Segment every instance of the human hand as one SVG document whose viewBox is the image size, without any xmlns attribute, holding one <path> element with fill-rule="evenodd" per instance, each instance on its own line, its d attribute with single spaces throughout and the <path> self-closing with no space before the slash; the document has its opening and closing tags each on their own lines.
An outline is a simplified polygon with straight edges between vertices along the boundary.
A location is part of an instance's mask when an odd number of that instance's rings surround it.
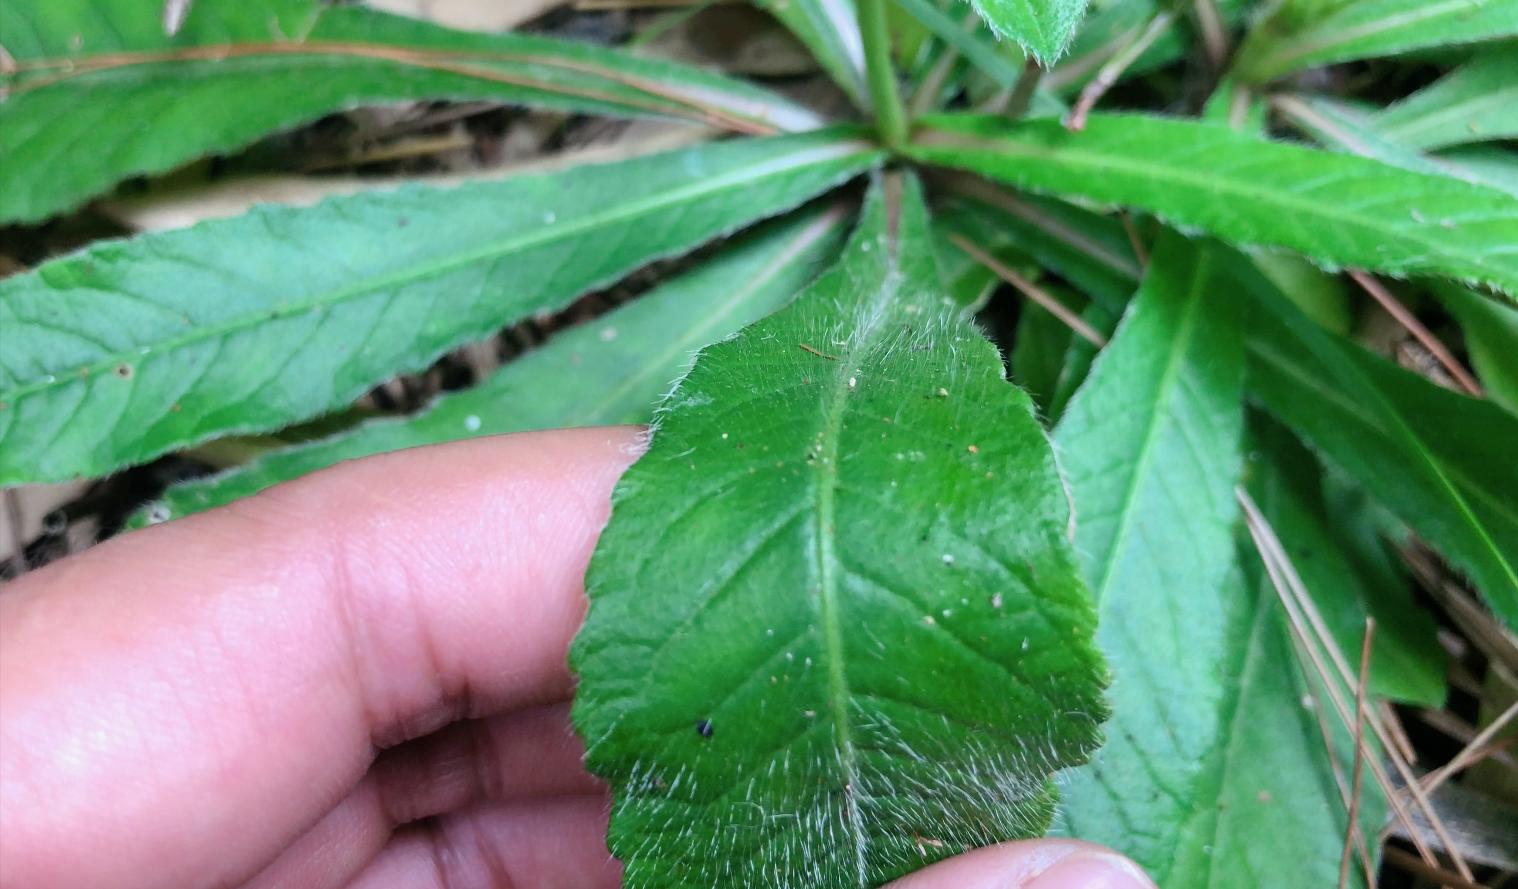
<svg viewBox="0 0 1518 889">
<path fill-rule="evenodd" d="M 341 466 L 230 506 L 117 539 L 35 572 L 0 591 L 0 887 L 7 889 L 98 887 L 521 887 L 525 889 L 616 887 L 621 870 L 605 851 L 606 791 L 584 771 L 567 715 L 572 684 L 564 653 L 584 614 L 582 574 L 608 510 L 610 489 L 637 451 L 634 429 L 602 429 L 516 435 L 400 452 Z M 1125 860 L 1085 843 L 1041 839 L 982 849 L 930 867 L 895 884 L 898 889 L 1142 889 L 1153 885 Z"/>
</svg>

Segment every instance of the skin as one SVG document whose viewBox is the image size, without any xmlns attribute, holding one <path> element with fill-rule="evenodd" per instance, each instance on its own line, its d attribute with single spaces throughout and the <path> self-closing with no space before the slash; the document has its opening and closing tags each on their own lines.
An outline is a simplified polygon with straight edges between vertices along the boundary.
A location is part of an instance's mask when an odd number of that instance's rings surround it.
<svg viewBox="0 0 1518 889">
<path fill-rule="evenodd" d="M 0 887 L 98 887 L 513 887 L 593 889 L 619 886 L 621 870 L 603 845 L 608 803 L 605 788 L 584 772 L 567 713 L 573 686 L 564 653 L 585 612 L 582 574 L 608 512 L 611 487 L 639 450 L 637 430 L 621 428 L 523 434 L 413 450 L 345 464 L 218 510 L 119 537 L 24 577 L 0 591 Z M 1045 839 L 978 850 L 907 877 L 895 889 L 1142 889 L 1153 886 L 1129 862 L 1094 846 Z"/>
</svg>

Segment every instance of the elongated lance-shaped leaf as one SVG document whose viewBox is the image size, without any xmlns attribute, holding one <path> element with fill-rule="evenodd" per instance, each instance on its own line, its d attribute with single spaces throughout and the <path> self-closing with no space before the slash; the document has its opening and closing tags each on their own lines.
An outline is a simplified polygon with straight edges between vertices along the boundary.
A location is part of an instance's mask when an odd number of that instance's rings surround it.
<svg viewBox="0 0 1518 889">
<path fill-rule="evenodd" d="M 1518 150 L 1492 144 L 1459 146 L 1430 155 L 1441 163 L 1450 165 L 1463 177 L 1469 178 L 1518 196 Z"/>
<path fill-rule="evenodd" d="M 78 204 L 130 176 L 165 171 L 201 155 L 235 150 L 264 135 L 357 105 L 420 99 L 483 99 L 592 113 L 668 116 L 753 133 L 815 128 L 816 115 L 759 88 L 685 66 L 648 60 L 607 49 L 538 37 L 460 33 L 354 6 L 339 6 L 316 0 L 197 0 L 177 34 L 164 34 L 160 3 L 110 0 L 81 4 L 15 0 L 0 6 L 0 37 L 15 69 L 0 76 L 0 222 L 36 220 Z"/>
<path fill-rule="evenodd" d="M 661 410 L 650 451 L 624 476 L 586 578 L 591 611 L 570 655 L 580 679 L 574 711 L 591 770 L 612 782 L 615 798 L 609 840 L 630 888 L 696 886 L 865 889 L 967 848 L 1044 831 L 1052 811 L 1051 770 L 1082 761 L 1098 740 L 1105 669 L 1093 646 L 1094 614 L 1066 535 L 1069 510 L 1053 456 L 1025 395 L 1005 381 L 999 356 L 940 291 L 918 186 L 876 188 L 838 265 L 781 312 L 706 350 Z"/>
<path fill-rule="evenodd" d="M 1167 232 L 1161 236 L 1147 275 L 1110 345 L 1098 356 L 1085 383 L 1069 404 L 1054 433 L 1077 509 L 1077 548 L 1101 615 L 1099 641 L 1113 668 L 1112 721 L 1107 743 L 1064 787 L 1064 824 L 1074 835 L 1113 846 L 1134 858 L 1166 887 L 1179 861 L 1199 853 L 1206 834 L 1196 826 L 1215 814 L 1207 767 L 1224 742 L 1221 711 L 1228 694 L 1221 673 L 1230 656 L 1229 616 L 1234 609 L 1219 594 L 1234 557 L 1235 488 L 1241 472 L 1243 354 L 1237 300 L 1229 299 L 1216 248 Z"/>
<path fill-rule="evenodd" d="M 1280 423 L 1256 413 L 1251 424 L 1253 461 L 1250 483 L 1252 493 L 1347 662 L 1354 663 L 1361 648 L 1367 615 L 1376 620 L 1367 686 L 1369 694 L 1436 708 L 1442 706 L 1446 695 L 1446 663 L 1431 616 L 1412 601 L 1410 582 L 1379 537 L 1372 503 L 1345 481 L 1329 484 L 1315 456 Z"/>
<path fill-rule="evenodd" d="M 1354 154 L 1415 172 L 1449 176 L 1500 190 L 1518 197 L 1518 186 L 1461 157 L 1426 154 L 1407 144 L 1388 137 L 1376 129 L 1373 118 L 1363 110 L 1329 97 L 1278 95 L 1270 103 L 1284 118 L 1323 146 Z M 1501 153 L 1503 149 L 1487 146 L 1467 146 L 1461 152 Z"/>
<path fill-rule="evenodd" d="M 865 61 L 856 9 L 853 0 L 755 0 L 756 4 L 771 13 L 795 35 L 812 53 L 817 62 L 860 108 L 869 109 L 869 93 L 865 80 Z"/>
<path fill-rule="evenodd" d="M 1401 369 L 1316 326 L 1285 299 L 1240 273 L 1237 278 L 1261 303 L 1250 324 L 1250 391 L 1272 413 L 1289 425 L 1330 463 L 1342 469 L 1473 581 L 1497 615 L 1518 629 L 1518 463 L 1513 460 L 1513 443 L 1518 441 L 1518 419 L 1493 403 L 1461 395 Z"/>
<path fill-rule="evenodd" d="M 1305 674 L 1305 665 L 1295 652 L 1280 603 L 1252 550 L 1238 554 L 1245 567 L 1232 569 L 1215 595 L 1228 615 L 1224 634 L 1226 653 L 1217 678 L 1224 690 L 1218 708 L 1221 723 L 1217 743 L 1202 769 L 1204 777 L 1194 794 L 1195 817 L 1190 821 L 1181 853 L 1160 883 L 1167 889 L 1264 889 L 1337 886 L 1347 816 L 1336 775 L 1349 775 L 1352 738 L 1332 713 L 1322 682 Z M 1360 829 L 1370 837 L 1385 823 L 1386 803 L 1375 782 L 1367 775 L 1360 791 Z M 1357 856 L 1352 861 L 1347 888 L 1365 886 Z M 1327 722 L 1334 753 L 1327 750 L 1318 716 Z M 1326 713 L 1316 714 L 1303 701 L 1312 701 Z M 1145 833 L 1148 825 L 1134 824 L 1134 832 Z M 1372 868 L 1378 848 L 1371 842 Z"/>
<path fill-rule="evenodd" d="M 7 342 L 0 354 L 0 484 L 96 475 L 219 435 L 274 429 L 345 405 L 390 375 L 420 369 L 448 349 L 532 314 L 546 312 L 653 259 L 675 254 L 769 214 L 789 208 L 874 164 L 879 155 L 847 130 L 715 144 L 618 163 L 452 189 L 413 187 L 335 199 L 308 209 L 264 208 L 243 216 L 124 242 L 106 242 L 0 283 L 0 324 Z"/>
<path fill-rule="evenodd" d="M 694 269 L 590 323 L 574 327 L 505 366 L 474 388 L 443 395 L 416 416 L 375 419 L 332 437 L 274 452 L 218 475 L 173 486 L 158 503 L 139 514 L 137 524 L 166 520 L 220 505 L 335 463 L 368 455 L 458 439 L 540 429 L 649 422 L 655 406 L 698 349 L 777 309 L 806 284 L 840 244 L 845 215 L 839 207 L 796 214 L 748 235 Z"/>
<path fill-rule="evenodd" d="M 1375 129 L 1386 138 L 1424 151 L 1466 143 L 1518 137 L 1518 47 L 1508 46 L 1488 51 L 1429 86 L 1376 114 L 1372 121 Z"/>
<path fill-rule="evenodd" d="M 1050 66 L 1063 53 L 1073 37 L 1086 8 L 1087 0 L 971 0 L 972 4 L 985 22 L 1000 36 L 1014 41 L 1025 49 L 1043 65 Z"/>
<path fill-rule="evenodd" d="M 1485 284 L 1518 295 L 1518 197 L 1450 178 L 1410 172 L 1362 158 L 1262 140 L 1213 125 L 1133 115 L 1092 115 L 1084 132 L 1070 132 L 1056 121 L 1034 120 L 1016 124 L 992 117 L 942 115 L 927 120 L 906 153 L 921 161 L 963 168 L 1030 190 L 1142 208 L 1177 226 L 1204 230 L 1237 244 L 1287 247 L 1328 266 L 1354 265 L 1395 275 L 1430 274 Z"/>
<path fill-rule="evenodd" d="M 1276 8 L 1275 13 L 1250 30 L 1235 62 L 1234 72 L 1244 80 L 1254 82 L 1270 80 L 1303 69 L 1338 62 L 1394 55 L 1420 49 L 1499 40 L 1518 36 L 1518 4 L 1508 0 L 1365 0 L 1315 4 L 1301 0 L 1288 0 Z"/>
</svg>

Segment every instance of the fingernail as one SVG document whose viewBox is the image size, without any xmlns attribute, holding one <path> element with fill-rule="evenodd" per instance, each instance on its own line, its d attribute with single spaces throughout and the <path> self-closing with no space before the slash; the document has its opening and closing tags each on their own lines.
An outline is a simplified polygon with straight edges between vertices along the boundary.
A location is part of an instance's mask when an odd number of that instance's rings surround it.
<svg viewBox="0 0 1518 889">
<path fill-rule="evenodd" d="M 1059 860 L 1049 868 L 1035 875 L 1031 881 L 1020 885 L 1020 889 L 1155 889 L 1155 884 L 1130 860 L 1114 854 L 1091 850 L 1082 850 Z"/>
</svg>

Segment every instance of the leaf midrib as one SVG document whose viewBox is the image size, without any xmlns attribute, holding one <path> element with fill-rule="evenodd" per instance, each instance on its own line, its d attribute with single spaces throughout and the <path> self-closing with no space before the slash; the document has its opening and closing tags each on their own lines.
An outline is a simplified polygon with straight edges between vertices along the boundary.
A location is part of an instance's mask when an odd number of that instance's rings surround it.
<svg viewBox="0 0 1518 889">
<path fill-rule="evenodd" d="M 524 233 L 515 233 L 498 242 L 397 272 L 372 278 L 355 285 L 267 309 L 252 311 L 220 324 L 202 326 L 154 344 L 115 351 L 82 369 L 77 375 L 55 370 L 53 381 L 43 380 L 0 391 L 0 400 L 19 400 L 50 389 L 60 389 L 123 364 L 140 362 L 145 359 L 144 347 L 151 350 L 145 355 L 178 350 L 273 322 L 440 275 L 487 260 L 577 236 L 679 204 L 693 202 L 708 195 L 781 173 L 794 172 L 811 164 L 844 158 L 870 149 L 866 144 L 849 140 L 808 148 L 718 177 L 705 178 L 697 182 L 576 219 L 557 226 L 542 226 Z"/>
<path fill-rule="evenodd" d="M 828 664 L 829 699 L 828 706 L 835 730 L 835 740 L 845 774 L 844 803 L 853 837 L 857 885 L 862 889 L 870 884 L 867 857 L 867 837 L 856 796 L 859 773 L 848 710 L 852 698 L 846 672 L 837 572 L 839 561 L 834 551 L 835 523 L 835 492 L 839 484 L 838 469 L 840 440 L 850 389 L 848 382 L 859 372 L 860 356 L 870 352 L 885 315 L 880 309 L 896 297 L 898 290 L 899 241 L 892 230 L 887 239 L 886 273 L 859 329 L 842 355 L 836 358 L 829 399 L 822 423 L 815 494 L 817 510 L 814 545 L 819 591 L 819 618 L 822 624 Z M 887 202 L 900 201 L 900 193 L 887 189 Z M 886 212 L 894 218 L 899 208 L 889 206 Z M 851 280 L 844 286 L 855 286 Z"/>
<path fill-rule="evenodd" d="M 1093 579 L 1092 585 L 1098 607 L 1104 603 L 1114 568 L 1127 536 L 1132 527 L 1140 482 L 1145 476 L 1155 453 L 1159 427 L 1163 418 L 1168 416 L 1168 405 L 1178 388 L 1175 384 L 1185 357 L 1190 347 L 1192 335 L 1203 299 L 1199 292 L 1204 282 L 1208 279 L 1212 259 L 1210 251 L 1201 251 L 1192 272 L 1191 285 L 1188 289 L 1184 314 L 1173 341 L 1173 347 L 1163 370 L 1151 413 L 1143 433 L 1142 443 L 1121 506 L 1120 523 L 1105 558 L 1100 575 Z"/>
<path fill-rule="evenodd" d="M 1230 693 L 1226 714 L 1223 718 L 1226 738 L 1221 750 L 1221 762 L 1216 767 L 1215 795 L 1219 797 L 1243 740 L 1248 736 L 1249 721 L 1241 713 L 1246 695 L 1246 679 L 1264 654 L 1264 639 L 1262 634 L 1268 626 L 1268 616 L 1274 604 L 1274 594 L 1261 589 L 1257 594 L 1250 617 L 1249 635 L 1242 661 L 1237 670 L 1238 682 L 1224 684 Z M 1203 849 L 1217 849 L 1223 822 L 1223 814 L 1219 807 L 1207 807 L 1211 820 L 1211 840 Z M 1205 864 L 1207 889 L 1217 886 L 1217 873 L 1212 856 L 1208 855 L 1203 858 Z M 1177 855 L 1172 853 L 1170 871 L 1174 871 Z"/>
</svg>

